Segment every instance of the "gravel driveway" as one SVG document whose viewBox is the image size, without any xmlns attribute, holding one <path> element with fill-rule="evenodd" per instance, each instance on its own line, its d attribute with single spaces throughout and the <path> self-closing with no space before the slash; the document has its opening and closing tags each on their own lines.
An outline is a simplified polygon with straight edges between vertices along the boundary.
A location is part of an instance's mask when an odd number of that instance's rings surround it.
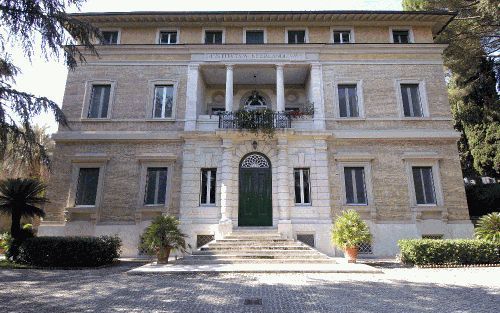
<svg viewBox="0 0 500 313">
<path fill-rule="evenodd" d="M 221 274 L 217 275 L 197 274 L 132 276 L 125 273 L 133 265 L 123 264 L 118 266 L 96 270 L 0 270 L 0 312 L 189 312 L 402 312 L 500 312 L 500 268 L 438 269 L 384 269 L 385 274 Z M 244 305 L 245 299 L 262 299 L 262 305 Z"/>
</svg>

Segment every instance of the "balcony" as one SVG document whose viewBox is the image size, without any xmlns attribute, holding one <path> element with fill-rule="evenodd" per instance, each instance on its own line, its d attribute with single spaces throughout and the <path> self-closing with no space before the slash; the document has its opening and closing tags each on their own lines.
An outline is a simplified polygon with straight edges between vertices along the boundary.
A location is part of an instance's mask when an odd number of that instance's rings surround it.
<svg viewBox="0 0 500 313">
<path fill-rule="evenodd" d="M 227 112 L 223 112 L 219 113 L 219 129 L 247 129 L 251 130 L 268 129 L 278 129 L 291 128 L 291 124 L 292 116 L 287 112 L 275 112 L 268 110 L 263 111 L 249 111 Z"/>
</svg>

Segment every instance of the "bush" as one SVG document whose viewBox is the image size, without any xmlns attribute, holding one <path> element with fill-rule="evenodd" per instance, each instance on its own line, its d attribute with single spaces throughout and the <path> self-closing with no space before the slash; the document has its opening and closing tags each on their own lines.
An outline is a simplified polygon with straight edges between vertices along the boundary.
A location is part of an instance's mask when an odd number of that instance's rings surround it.
<svg viewBox="0 0 500 313">
<path fill-rule="evenodd" d="M 481 217 L 478 222 L 477 227 L 475 230 L 475 236 L 477 239 L 481 239 L 494 242 L 500 245 L 500 212 L 495 212 Z"/>
<path fill-rule="evenodd" d="M 369 229 L 366 223 L 362 220 L 360 216 L 356 211 L 352 210 L 345 210 L 340 216 L 339 215 L 335 221 L 332 232 L 332 242 L 336 245 L 344 249 L 356 247 L 363 243 L 370 242 L 371 236 Z"/>
<path fill-rule="evenodd" d="M 427 239 L 407 239 L 397 241 L 401 251 L 401 261 L 406 264 L 419 265 L 458 265 L 481 264 L 500 264 L 500 246 L 490 241 L 470 239 L 443 240 Z"/>
<path fill-rule="evenodd" d="M 50 267 L 94 267 L 112 263 L 114 259 L 119 257 L 121 244 L 120 238 L 116 236 L 102 236 L 100 237 L 42 237 L 28 238 L 21 243 L 16 261 L 22 263 L 35 266 Z"/>
<path fill-rule="evenodd" d="M 469 212 L 469 216 L 480 216 L 500 210 L 500 184 L 496 183 L 494 184 L 487 184 L 485 185 L 481 184 L 471 185 L 469 184 L 465 186 L 466 193 Z"/>
</svg>

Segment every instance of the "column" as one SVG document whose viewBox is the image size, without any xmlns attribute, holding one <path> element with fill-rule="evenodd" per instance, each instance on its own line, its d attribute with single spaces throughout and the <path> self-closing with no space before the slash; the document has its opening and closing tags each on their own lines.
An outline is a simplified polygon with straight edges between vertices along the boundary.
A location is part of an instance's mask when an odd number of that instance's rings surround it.
<svg viewBox="0 0 500 313">
<path fill-rule="evenodd" d="M 290 217 L 290 186 L 288 156 L 288 142 L 286 138 L 279 138 L 277 148 L 278 156 L 277 173 L 278 193 L 277 197 L 278 201 L 279 218 L 278 225 L 278 232 L 286 238 L 292 238 L 293 236 L 292 227 Z"/>
<path fill-rule="evenodd" d="M 233 91 L 233 65 L 226 65 L 226 82 L 225 103 L 225 111 L 230 112 L 234 111 L 233 110 L 233 96 L 234 98 Z"/>
<path fill-rule="evenodd" d="M 231 193 L 235 192 L 233 187 L 232 166 L 232 157 L 234 148 L 233 143 L 231 139 L 223 139 L 223 148 L 221 170 L 221 218 L 219 224 L 219 238 L 223 238 L 225 234 L 231 233 L 232 229 L 232 216 Z"/>
<path fill-rule="evenodd" d="M 192 131 L 196 130 L 197 108 L 197 101 L 199 74 L 199 64 L 188 64 L 187 88 L 186 99 L 185 131 Z"/>
<path fill-rule="evenodd" d="M 310 86 L 312 99 L 310 99 L 314 104 L 314 123 L 316 129 L 324 129 L 325 127 L 324 101 L 323 96 L 322 71 L 322 67 L 320 63 L 315 63 L 311 65 L 310 79 L 311 79 Z"/>
<path fill-rule="evenodd" d="M 283 112 L 285 111 L 285 107 L 284 86 L 284 70 L 283 65 L 279 64 L 277 65 L 276 66 L 276 91 L 277 101 L 276 99 L 277 106 L 276 111 L 279 112 Z"/>
</svg>

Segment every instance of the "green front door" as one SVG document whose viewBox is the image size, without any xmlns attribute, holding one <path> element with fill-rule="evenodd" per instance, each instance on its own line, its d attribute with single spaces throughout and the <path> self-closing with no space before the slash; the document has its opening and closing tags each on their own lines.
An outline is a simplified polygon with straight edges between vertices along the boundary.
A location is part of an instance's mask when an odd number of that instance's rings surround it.
<svg viewBox="0 0 500 313">
<path fill-rule="evenodd" d="M 267 160 L 266 159 L 267 167 L 243 167 L 245 162 L 242 163 L 242 167 L 240 167 L 239 190 L 239 205 L 238 226 L 272 226 L 272 192 L 271 169 Z M 257 155 L 261 158 L 264 156 Z"/>
</svg>

